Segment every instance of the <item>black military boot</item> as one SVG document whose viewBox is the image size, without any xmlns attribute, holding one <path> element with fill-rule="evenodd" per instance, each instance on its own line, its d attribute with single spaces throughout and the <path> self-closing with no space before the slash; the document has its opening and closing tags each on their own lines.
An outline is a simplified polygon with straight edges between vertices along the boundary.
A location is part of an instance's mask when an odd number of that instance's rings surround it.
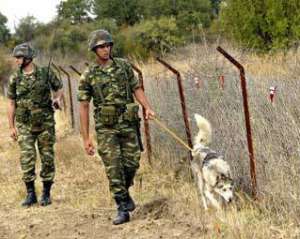
<svg viewBox="0 0 300 239">
<path fill-rule="evenodd" d="M 129 193 L 129 190 L 128 193 L 126 200 L 126 204 L 127 210 L 131 212 L 135 210 L 136 206 L 135 203 Z"/>
<path fill-rule="evenodd" d="M 135 172 L 133 173 L 128 173 L 125 178 L 126 178 L 126 185 L 125 185 L 128 192 L 126 199 L 126 206 L 128 210 L 129 211 L 131 212 L 135 210 L 136 206 L 135 203 L 130 195 L 129 191 L 129 187 L 133 185 L 133 181 L 135 173 Z"/>
<path fill-rule="evenodd" d="M 51 203 L 50 193 L 51 187 L 53 183 L 52 181 L 44 181 L 43 184 L 43 190 L 40 203 L 41 206 L 46 206 L 51 204 L 52 202 Z"/>
<path fill-rule="evenodd" d="M 126 202 L 125 201 L 118 198 L 115 199 L 118 207 L 117 215 L 115 219 L 113 220 L 113 224 L 116 225 L 122 224 L 130 221 L 130 216 L 128 210 L 126 206 Z"/>
<path fill-rule="evenodd" d="M 36 203 L 37 203 L 37 199 L 35 191 L 34 182 L 35 181 L 30 181 L 32 182 L 26 182 L 25 185 L 26 183 L 27 194 L 25 199 L 22 203 L 23 208 L 24 207 L 28 207 L 31 206 Z"/>
</svg>

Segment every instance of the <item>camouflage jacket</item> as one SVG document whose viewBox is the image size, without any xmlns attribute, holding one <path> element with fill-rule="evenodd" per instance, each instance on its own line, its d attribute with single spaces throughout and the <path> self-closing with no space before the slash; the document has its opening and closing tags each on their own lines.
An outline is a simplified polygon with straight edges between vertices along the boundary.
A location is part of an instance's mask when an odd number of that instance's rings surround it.
<svg viewBox="0 0 300 239">
<path fill-rule="evenodd" d="M 114 106 L 118 109 L 126 104 L 134 102 L 133 95 L 134 90 L 140 87 L 140 84 L 137 78 L 135 77 L 130 63 L 123 59 L 119 58 L 114 58 L 110 66 L 103 68 L 99 65 L 94 65 L 86 69 L 82 75 L 79 83 L 78 90 L 78 101 L 90 101 L 93 97 L 93 102 L 95 109 L 94 115 L 96 122 L 96 127 L 101 124 L 98 114 L 102 106 Z"/>
<path fill-rule="evenodd" d="M 62 81 L 58 79 L 54 73 L 50 68 L 48 73 L 48 67 L 39 67 L 34 64 L 34 71 L 30 74 L 25 74 L 20 70 L 13 73 L 10 78 L 8 86 L 8 98 L 15 100 L 16 104 L 16 118 L 17 126 L 23 125 L 32 126 L 33 115 L 35 119 L 39 118 L 38 120 L 43 123 L 44 126 L 49 126 L 49 127 L 54 125 L 54 121 L 51 97 L 51 90 L 56 91 L 63 87 Z"/>
</svg>

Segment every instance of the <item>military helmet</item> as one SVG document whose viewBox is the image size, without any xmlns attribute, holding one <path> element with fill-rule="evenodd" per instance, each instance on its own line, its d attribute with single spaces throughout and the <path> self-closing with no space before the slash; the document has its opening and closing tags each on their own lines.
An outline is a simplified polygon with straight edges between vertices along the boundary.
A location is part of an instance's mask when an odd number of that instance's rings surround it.
<svg viewBox="0 0 300 239">
<path fill-rule="evenodd" d="M 97 46 L 102 45 L 106 43 L 108 43 L 113 44 L 113 40 L 111 35 L 108 31 L 101 29 L 92 32 L 89 37 L 89 50 L 94 50 Z"/>
<path fill-rule="evenodd" d="M 23 43 L 16 46 L 13 51 L 13 57 L 23 57 L 32 59 L 33 58 L 36 56 L 36 52 L 34 48 L 28 43 Z"/>
</svg>

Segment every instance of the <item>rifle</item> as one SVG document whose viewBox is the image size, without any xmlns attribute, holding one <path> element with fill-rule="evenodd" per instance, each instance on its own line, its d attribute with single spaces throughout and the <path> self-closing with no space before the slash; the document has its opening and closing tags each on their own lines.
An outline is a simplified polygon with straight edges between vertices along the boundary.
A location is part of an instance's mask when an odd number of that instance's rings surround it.
<svg viewBox="0 0 300 239">
<path fill-rule="evenodd" d="M 144 150 L 142 139 L 141 135 L 140 124 L 141 119 L 139 119 L 135 124 L 137 136 L 138 142 L 140 149 L 141 152 L 145 151 Z"/>
</svg>

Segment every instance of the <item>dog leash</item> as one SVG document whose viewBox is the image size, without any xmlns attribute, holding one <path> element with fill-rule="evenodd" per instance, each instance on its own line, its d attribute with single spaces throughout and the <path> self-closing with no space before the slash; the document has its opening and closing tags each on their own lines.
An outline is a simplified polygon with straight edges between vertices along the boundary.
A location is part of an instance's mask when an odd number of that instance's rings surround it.
<svg viewBox="0 0 300 239">
<path fill-rule="evenodd" d="M 178 142 L 183 146 L 189 150 L 191 151 L 194 150 L 179 137 L 171 130 L 165 125 L 163 124 L 161 120 L 160 120 L 156 117 L 152 117 L 153 121 L 168 133 Z"/>
</svg>

